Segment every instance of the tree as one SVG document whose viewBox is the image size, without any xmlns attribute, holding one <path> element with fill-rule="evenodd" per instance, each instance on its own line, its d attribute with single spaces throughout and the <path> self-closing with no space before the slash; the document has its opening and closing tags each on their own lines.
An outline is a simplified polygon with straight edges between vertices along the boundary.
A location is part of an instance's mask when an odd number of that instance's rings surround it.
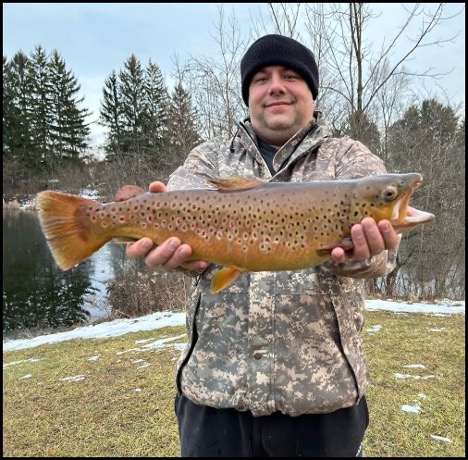
<svg viewBox="0 0 468 460">
<path fill-rule="evenodd" d="M 29 179 L 34 175 L 38 180 L 41 175 L 50 176 L 69 159 L 73 159 L 74 163 L 81 161 L 87 147 L 87 139 L 89 135 L 89 128 L 85 121 L 88 111 L 77 106 L 84 100 L 75 97 L 80 88 L 76 78 L 68 71 L 64 59 L 55 50 L 49 58 L 43 47 L 37 45 L 29 57 L 21 51 L 15 54 L 10 62 L 4 56 L 4 114 L 3 118 L 4 176 L 9 183 L 16 185 Z"/>
<path fill-rule="evenodd" d="M 347 135 L 354 139 L 358 139 L 372 151 L 378 155 L 381 149 L 380 137 L 380 133 L 376 123 L 372 122 L 365 113 L 359 112 L 353 112 L 345 122 L 344 120 L 344 126 L 340 129 L 334 128 L 334 135 L 337 136 Z"/>
<path fill-rule="evenodd" d="M 123 123 L 121 109 L 121 103 L 119 95 L 119 81 L 115 70 L 113 70 L 109 76 L 105 80 L 105 85 L 103 91 L 103 99 L 101 103 L 99 122 L 100 125 L 108 128 L 107 144 L 105 148 L 108 156 L 112 156 L 112 152 L 116 153 L 121 150 L 119 146 L 123 138 Z"/>
<path fill-rule="evenodd" d="M 139 60 L 133 54 L 125 61 L 123 69 L 119 73 L 119 95 L 122 123 L 122 130 L 121 147 L 123 152 L 127 154 L 130 149 L 138 150 L 144 144 L 143 135 L 143 129 L 147 116 L 146 109 L 145 78 L 144 71 Z"/>
<path fill-rule="evenodd" d="M 167 173 L 171 172 L 183 163 L 190 150 L 202 141 L 198 133 L 197 126 L 197 111 L 193 108 L 190 95 L 183 87 L 180 81 L 173 90 L 170 100 L 168 110 L 168 130 L 167 141 L 165 151 L 165 169 Z"/>
<path fill-rule="evenodd" d="M 199 58 L 191 57 L 183 68 L 179 70 L 179 79 L 191 95 L 194 105 L 196 106 L 203 138 L 211 138 L 222 135 L 233 135 L 237 128 L 236 122 L 247 114 L 240 93 L 240 76 L 239 67 L 242 56 L 246 49 L 246 39 L 239 34 L 237 21 L 234 12 L 226 22 L 223 9 L 221 5 L 218 10 L 219 18 L 216 25 L 217 31 L 216 40 L 219 50 L 219 58 Z"/>
<path fill-rule="evenodd" d="M 87 140 L 90 130 L 85 120 L 89 114 L 86 109 L 81 109 L 77 106 L 83 102 L 84 98 L 78 98 L 77 94 L 80 90 L 80 86 L 76 78 L 67 68 L 64 60 L 57 51 L 53 51 L 49 62 L 50 70 L 52 108 L 52 117 L 50 129 L 50 153 L 46 160 L 48 164 L 52 169 L 57 165 L 62 165 L 66 161 L 70 160 L 76 163 L 80 161 L 80 155 L 84 152 L 87 147 Z"/>
<path fill-rule="evenodd" d="M 145 159 L 157 165 L 167 128 L 167 91 L 163 76 L 158 66 L 150 60 L 146 70 L 142 67 L 141 62 L 132 54 L 125 62 L 123 69 L 117 74 L 114 70 L 105 81 L 105 85 L 100 113 L 100 124 L 109 128 L 108 140 L 106 148 L 108 160 L 116 161 L 119 156 L 137 157 L 138 161 Z"/>
<path fill-rule="evenodd" d="M 18 161 L 26 164 L 33 154 L 32 150 L 33 146 L 30 138 L 31 120 L 30 109 L 32 93 L 32 84 L 28 67 L 29 61 L 27 55 L 20 51 L 9 61 L 4 55 L 3 60 L 3 150 L 4 160 Z"/>
<path fill-rule="evenodd" d="M 36 167 L 44 164 L 44 159 L 50 155 L 50 130 L 52 122 L 53 112 L 52 87 L 47 53 L 39 44 L 30 55 L 30 61 L 31 65 L 28 67 L 32 84 L 32 95 L 28 109 L 31 114 L 31 128 L 30 133 L 37 155 L 34 159 L 34 163 Z"/>
<path fill-rule="evenodd" d="M 167 118 L 168 92 L 160 68 L 150 60 L 145 70 L 145 81 L 144 85 L 145 91 L 145 115 L 143 125 L 143 132 L 146 139 L 146 146 L 154 152 L 160 150 L 167 132 Z"/>
<path fill-rule="evenodd" d="M 465 157 L 464 152 L 464 122 L 460 124 L 454 110 L 434 100 L 425 100 L 418 106 L 411 106 L 401 119 L 394 123 L 389 129 L 388 137 L 389 149 L 389 168 L 395 171 L 408 172 L 418 171 L 424 176 L 424 182 L 421 188 L 415 192 L 412 202 L 414 207 L 432 212 L 436 217 L 436 223 L 411 232 L 404 238 L 399 255 L 399 263 L 404 269 L 406 277 L 411 274 L 413 282 L 417 283 L 413 288 L 420 295 L 428 297 L 440 297 L 449 294 L 451 289 L 459 289 L 459 285 L 454 285 L 452 280 L 459 279 L 461 266 L 460 262 L 461 250 L 464 246 L 465 223 L 464 212 L 465 195 L 464 188 Z"/>
</svg>

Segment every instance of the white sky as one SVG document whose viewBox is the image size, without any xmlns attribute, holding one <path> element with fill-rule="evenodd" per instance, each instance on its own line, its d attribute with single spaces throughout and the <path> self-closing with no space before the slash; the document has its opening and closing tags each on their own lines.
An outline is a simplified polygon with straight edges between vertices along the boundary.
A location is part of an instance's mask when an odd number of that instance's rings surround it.
<svg viewBox="0 0 468 460">
<path fill-rule="evenodd" d="M 218 50 L 214 37 L 218 14 L 217 4 L 201 3 L 56 3 L 3 3 L 3 54 L 10 58 L 19 50 L 29 54 L 40 44 L 47 52 L 58 51 L 81 85 L 81 95 L 85 97 L 83 106 L 94 112 L 90 121 L 95 121 L 98 116 L 104 80 L 109 76 L 112 70 L 118 71 L 133 52 L 145 66 L 150 58 L 158 65 L 169 83 L 175 69 L 174 60 L 176 54 L 182 63 L 190 57 L 214 57 Z M 408 65 L 421 72 L 430 68 L 437 73 L 450 73 L 436 82 L 426 81 L 428 85 L 427 92 L 432 95 L 440 91 L 442 102 L 447 98 L 454 104 L 464 104 L 465 96 L 464 84 L 465 66 L 465 12 L 457 17 L 446 21 L 431 38 L 435 40 L 459 34 L 454 43 L 447 43 L 437 47 L 421 48 Z M 369 25 L 368 34 L 378 51 L 384 39 L 388 40 L 398 31 L 407 15 L 405 9 L 413 4 L 373 4 L 374 14 L 383 13 Z M 226 19 L 234 12 L 242 33 L 248 36 L 251 31 L 252 18 L 268 18 L 266 3 L 233 3 L 224 5 Z M 455 3 L 446 6 L 446 16 L 454 15 L 463 8 L 464 3 Z M 102 128 L 92 124 L 93 138 L 100 143 Z M 423 3 L 431 11 L 437 4 Z"/>
<path fill-rule="evenodd" d="M 45 335 L 30 339 L 4 340 L 3 345 L 3 352 L 35 347 L 44 344 L 50 344 L 73 339 L 102 338 L 121 335 L 133 332 L 154 330 L 168 326 L 179 326 L 185 324 L 185 313 L 157 312 L 140 318 L 116 320 L 76 328 L 71 331 Z M 445 300 L 436 304 L 416 303 L 412 304 L 383 300 L 366 300 L 366 310 L 384 310 L 402 313 L 423 313 L 435 315 L 465 314 L 465 302 Z M 366 328 L 367 333 L 378 333 L 381 327 L 377 325 L 371 325 Z M 433 332 L 442 332 L 436 330 Z"/>
</svg>

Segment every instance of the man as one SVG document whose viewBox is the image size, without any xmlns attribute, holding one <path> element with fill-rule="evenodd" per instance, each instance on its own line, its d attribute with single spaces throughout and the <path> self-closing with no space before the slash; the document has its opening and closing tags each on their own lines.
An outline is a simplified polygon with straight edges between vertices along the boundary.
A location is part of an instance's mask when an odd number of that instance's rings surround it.
<svg viewBox="0 0 468 460">
<path fill-rule="evenodd" d="M 353 250 L 334 248 L 332 258 L 318 267 L 292 272 L 258 272 L 242 274 L 232 286 L 218 294 L 209 294 L 210 279 L 217 267 L 204 261 L 187 261 L 192 249 L 174 236 L 155 248 L 147 237 L 127 247 L 129 257 L 144 257 L 148 266 L 159 265 L 167 269 L 181 269 L 195 277 L 192 293 L 187 305 L 187 323 L 189 342 L 178 363 L 176 409 L 183 456 L 362 456 L 361 443 L 368 424 L 368 413 L 365 394 L 369 381 L 369 372 L 361 350 L 360 334 L 363 324 L 363 279 L 385 275 L 393 266 L 399 239 L 389 222 L 366 218 L 352 229 Z M 242 95 L 250 115 L 232 139 L 216 138 L 193 149 L 184 164 L 171 175 L 167 189 L 188 188 L 205 183 L 207 179 L 233 176 L 256 177 L 266 180 L 289 182 L 352 178 L 386 173 L 384 163 L 357 140 L 332 138 L 328 130 L 315 121 L 315 103 L 319 87 L 319 74 L 313 53 L 297 41 L 280 35 L 265 35 L 250 46 L 241 62 Z M 164 184 L 156 182 L 149 187 L 152 192 L 164 191 Z"/>
</svg>

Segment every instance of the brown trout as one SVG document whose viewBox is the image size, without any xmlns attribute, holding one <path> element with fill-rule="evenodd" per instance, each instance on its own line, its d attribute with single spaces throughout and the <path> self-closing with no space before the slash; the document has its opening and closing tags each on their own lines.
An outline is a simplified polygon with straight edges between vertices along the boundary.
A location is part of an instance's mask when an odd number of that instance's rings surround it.
<svg viewBox="0 0 468 460">
<path fill-rule="evenodd" d="M 158 245 L 173 235 L 192 247 L 191 260 L 200 259 L 225 266 L 214 274 L 211 286 L 212 292 L 216 293 L 232 284 L 239 274 L 246 271 L 272 271 L 301 269 L 317 265 L 328 259 L 333 248 L 340 246 L 346 249 L 352 248 L 350 233 L 351 226 L 369 215 L 377 221 L 388 218 L 397 232 L 403 233 L 434 218 L 432 214 L 414 209 L 408 214 L 408 204 L 413 191 L 422 183 L 422 176 L 416 173 L 380 175 L 348 180 L 333 180 L 297 183 L 266 183 L 257 179 L 235 178 L 220 179 L 209 181 L 215 188 L 183 190 L 149 193 L 135 186 L 125 186 L 117 193 L 115 202 L 104 204 L 77 196 L 54 191 L 39 192 L 37 202 L 41 227 L 56 262 L 64 270 L 74 267 L 113 239 L 120 241 L 133 241 L 148 236 Z"/>
</svg>

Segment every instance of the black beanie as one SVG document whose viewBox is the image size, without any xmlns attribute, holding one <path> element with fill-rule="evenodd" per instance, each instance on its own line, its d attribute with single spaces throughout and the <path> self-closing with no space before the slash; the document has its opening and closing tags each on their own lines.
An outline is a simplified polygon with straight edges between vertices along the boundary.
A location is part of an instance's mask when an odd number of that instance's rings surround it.
<svg viewBox="0 0 468 460">
<path fill-rule="evenodd" d="M 312 93 L 314 100 L 317 98 L 319 85 L 319 77 L 318 70 L 314 55 L 308 48 L 295 40 L 286 36 L 275 34 L 271 34 L 262 37 L 252 44 L 243 57 L 241 61 L 241 73 L 242 95 L 244 102 L 248 107 L 249 86 L 254 74 L 264 67 L 275 65 L 279 65 L 289 68 L 298 72 L 308 85 Z"/>
</svg>

